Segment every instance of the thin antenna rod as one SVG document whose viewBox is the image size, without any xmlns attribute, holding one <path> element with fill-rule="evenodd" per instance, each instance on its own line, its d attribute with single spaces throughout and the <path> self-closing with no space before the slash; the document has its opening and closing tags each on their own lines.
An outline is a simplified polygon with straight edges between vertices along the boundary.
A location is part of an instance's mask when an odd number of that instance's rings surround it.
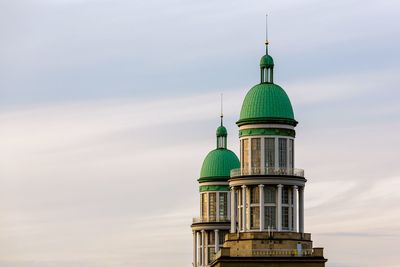
<svg viewBox="0 0 400 267">
<path fill-rule="evenodd" d="M 266 47 L 266 54 L 268 54 L 268 43 L 269 45 L 268 36 L 268 14 L 266 14 L 266 39 L 265 43 Z"/>
<path fill-rule="evenodd" d="M 221 121 L 221 127 L 223 124 L 223 93 L 221 93 L 221 111 L 220 115 Z"/>
</svg>

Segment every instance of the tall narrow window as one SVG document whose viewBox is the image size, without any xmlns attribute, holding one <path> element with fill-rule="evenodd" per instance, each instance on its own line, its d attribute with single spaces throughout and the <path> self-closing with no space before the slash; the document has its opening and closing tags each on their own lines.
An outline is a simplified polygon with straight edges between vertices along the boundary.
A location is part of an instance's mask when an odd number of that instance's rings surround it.
<svg viewBox="0 0 400 267">
<path fill-rule="evenodd" d="M 268 226 L 271 229 L 275 229 L 276 227 L 276 207 L 274 206 L 265 206 L 265 210 L 264 217 L 265 226 L 268 230 Z"/>
<path fill-rule="evenodd" d="M 216 193 L 209 193 L 209 220 L 211 221 L 215 221 L 216 217 Z"/>
<path fill-rule="evenodd" d="M 261 161 L 261 139 L 259 138 L 254 138 L 252 139 L 251 140 L 251 161 L 252 173 L 258 174 L 260 173 Z"/>
<path fill-rule="evenodd" d="M 207 193 L 202 193 L 201 196 L 202 201 L 201 202 L 202 211 L 201 214 L 202 219 L 204 220 L 208 217 L 207 214 L 208 202 Z"/>
<path fill-rule="evenodd" d="M 286 168 L 287 166 L 287 139 L 283 138 L 279 138 L 279 167 L 282 168 Z"/>
<path fill-rule="evenodd" d="M 255 207 L 250 207 L 250 228 L 253 229 L 259 229 L 260 221 L 259 222 L 260 214 L 259 216 L 260 208 L 259 206 L 253 206 Z"/>
<path fill-rule="evenodd" d="M 264 224 L 266 229 L 270 228 L 271 229 L 276 229 L 276 187 L 270 186 L 266 186 L 264 189 L 264 206 L 265 204 L 264 211 Z"/>
<path fill-rule="evenodd" d="M 259 188 L 258 186 L 254 186 L 250 188 L 250 204 L 258 204 L 259 202 Z"/>
<path fill-rule="evenodd" d="M 220 192 L 219 195 L 219 215 L 220 219 L 227 219 L 227 212 L 228 208 L 227 197 L 227 193 Z"/>
<path fill-rule="evenodd" d="M 289 139 L 289 168 L 294 168 L 294 141 L 293 139 Z"/>
<path fill-rule="evenodd" d="M 219 233 L 219 243 L 221 247 L 224 243 L 226 233 L 227 235 L 228 233 L 228 231 L 222 230 L 220 230 Z"/>
<path fill-rule="evenodd" d="M 250 228 L 253 229 L 259 229 L 260 224 L 259 217 L 260 211 L 259 204 L 260 200 L 259 195 L 259 187 L 257 186 L 253 186 L 249 188 L 250 194 L 249 198 L 250 200 Z"/>
<path fill-rule="evenodd" d="M 216 244 L 215 243 L 215 235 L 213 231 L 209 231 L 211 232 L 208 232 L 207 236 L 208 240 L 207 246 L 208 244 L 208 246 Z"/>
<path fill-rule="evenodd" d="M 265 150 L 264 148 L 265 154 L 265 167 L 269 168 L 273 168 L 275 165 L 275 139 L 273 138 L 266 138 L 265 141 Z"/>
<path fill-rule="evenodd" d="M 294 229 L 294 223 L 296 219 L 293 214 L 294 214 L 294 207 L 293 206 L 289 209 L 291 209 L 291 215 L 292 213 L 291 219 L 291 223 L 293 231 Z"/>
<path fill-rule="evenodd" d="M 249 140 L 247 139 L 243 139 L 242 152 L 243 169 L 247 172 L 249 168 Z"/>
<path fill-rule="evenodd" d="M 282 207 L 282 228 L 285 230 L 289 229 L 289 207 Z"/>
<path fill-rule="evenodd" d="M 212 247 L 208 247 L 208 263 L 210 263 L 214 260 L 215 248 L 213 245 Z"/>
<path fill-rule="evenodd" d="M 202 257 L 203 253 L 203 248 L 201 243 L 200 247 L 201 246 L 199 250 L 199 265 L 202 266 L 203 265 L 202 260 L 203 262 L 203 255 Z M 200 240 L 202 239 L 201 237 Z"/>
<path fill-rule="evenodd" d="M 284 186 L 282 189 L 282 204 L 289 204 L 289 191 L 288 187 Z"/>
<path fill-rule="evenodd" d="M 277 188 L 268 186 L 269 187 L 265 187 L 264 192 L 264 202 L 267 203 L 276 203 L 276 189 Z"/>
</svg>

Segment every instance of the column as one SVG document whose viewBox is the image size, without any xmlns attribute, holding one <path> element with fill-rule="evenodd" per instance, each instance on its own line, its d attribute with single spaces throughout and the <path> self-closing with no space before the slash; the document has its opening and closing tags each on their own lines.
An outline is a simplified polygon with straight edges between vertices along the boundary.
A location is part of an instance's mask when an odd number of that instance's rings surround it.
<svg viewBox="0 0 400 267">
<path fill-rule="evenodd" d="M 292 188 L 288 189 L 288 201 L 289 205 L 288 210 L 288 230 L 291 231 L 292 231 L 293 227 L 293 217 L 292 206 L 294 206 L 290 203 L 293 203 L 292 200 L 293 195 Z"/>
<path fill-rule="evenodd" d="M 246 211 L 247 207 L 246 202 L 246 189 L 247 189 L 245 185 L 243 185 L 242 188 L 242 203 L 243 207 L 242 212 L 243 210 L 242 217 L 242 221 L 243 231 L 246 231 L 247 227 L 246 223 L 247 219 L 246 217 L 247 213 Z"/>
<path fill-rule="evenodd" d="M 299 188 L 299 223 L 299 231 L 300 233 L 304 233 L 304 186 L 303 186 Z"/>
<path fill-rule="evenodd" d="M 211 233 L 209 232 L 205 232 L 205 236 L 204 251 L 204 256 L 205 260 L 204 261 L 204 265 L 207 266 L 209 262 L 208 261 L 208 235 Z"/>
<path fill-rule="evenodd" d="M 282 231 L 282 189 L 283 185 L 279 184 L 280 185 L 277 185 L 278 190 L 277 195 L 277 229 L 278 231 Z"/>
<path fill-rule="evenodd" d="M 216 254 L 219 250 L 219 230 L 217 229 L 214 230 L 215 236 L 215 252 Z"/>
<path fill-rule="evenodd" d="M 225 220 L 226 219 L 227 219 L 231 217 L 231 208 L 230 210 L 231 204 L 230 205 L 231 201 L 231 193 L 230 190 L 227 194 L 227 212 Z"/>
<path fill-rule="evenodd" d="M 202 267 L 206 266 L 205 265 L 205 230 L 201 230 L 202 246 L 202 251 L 201 255 L 202 257 L 201 264 L 202 262 Z"/>
<path fill-rule="evenodd" d="M 197 248 L 196 255 L 197 253 L 196 258 L 196 266 L 201 266 L 200 261 L 201 250 L 200 241 L 201 235 L 200 237 L 200 232 L 198 231 L 196 231 L 196 244 Z"/>
<path fill-rule="evenodd" d="M 260 211 L 259 216 L 260 214 L 260 231 L 264 231 L 264 212 L 264 186 L 265 185 L 261 184 L 259 186 L 259 197 Z"/>
<path fill-rule="evenodd" d="M 279 141 L 279 138 L 274 138 L 275 150 L 275 169 L 278 169 L 279 167 L 279 143 L 278 145 Z"/>
<path fill-rule="evenodd" d="M 240 210 L 240 205 L 242 205 L 243 200 L 241 196 L 242 196 L 242 192 L 241 189 L 236 189 L 236 197 L 235 197 L 237 202 L 236 203 L 236 217 L 238 221 L 238 223 L 236 227 L 236 231 L 239 232 L 241 231 L 243 227 L 242 226 L 242 219 L 243 211 Z"/>
<path fill-rule="evenodd" d="M 219 222 L 219 192 L 216 192 L 216 221 Z"/>
<path fill-rule="evenodd" d="M 235 198 L 235 188 L 233 187 L 231 187 L 231 194 L 230 192 L 231 198 L 230 196 L 231 201 L 230 205 L 231 213 L 231 228 L 230 232 L 233 233 L 237 232 L 236 231 L 236 215 Z"/>
<path fill-rule="evenodd" d="M 297 213 L 298 205 L 297 198 L 298 192 L 298 188 L 295 184 L 295 186 L 293 186 L 293 197 L 292 195 L 293 201 L 293 214 L 292 212 L 293 220 L 293 231 L 298 232 L 297 226 L 298 224 L 298 211 Z"/>
<path fill-rule="evenodd" d="M 193 266 L 196 267 L 197 267 L 197 235 L 196 231 L 193 231 Z"/>
</svg>

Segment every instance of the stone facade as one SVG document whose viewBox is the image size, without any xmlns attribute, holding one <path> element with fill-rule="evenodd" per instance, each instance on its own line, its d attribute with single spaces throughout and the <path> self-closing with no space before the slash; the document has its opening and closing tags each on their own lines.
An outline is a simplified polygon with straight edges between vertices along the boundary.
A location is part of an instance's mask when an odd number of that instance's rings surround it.
<svg viewBox="0 0 400 267">
<path fill-rule="evenodd" d="M 324 267 L 326 260 L 323 255 L 323 248 L 312 248 L 311 234 L 307 233 L 287 232 L 246 232 L 244 233 L 231 233 L 226 235 L 224 245 L 216 255 L 214 261 L 209 265 L 215 267 L 277 267 L 290 267 L 294 266 L 303 267 Z"/>
</svg>

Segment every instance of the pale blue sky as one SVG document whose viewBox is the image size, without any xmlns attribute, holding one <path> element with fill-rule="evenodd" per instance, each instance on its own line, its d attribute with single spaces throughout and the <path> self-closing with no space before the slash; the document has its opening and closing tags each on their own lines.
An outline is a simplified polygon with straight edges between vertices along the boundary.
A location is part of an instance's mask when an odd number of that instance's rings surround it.
<svg viewBox="0 0 400 267">
<path fill-rule="evenodd" d="M 237 121 L 243 96 L 259 79 L 258 62 L 263 53 L 265 12 L 269 13 L 270 51 L 276 62 L 275 80 L 290 96 L 297 120 L 296 165 L 305 170 L 308 181 L 306 192 L 306 231 L 311 232 L 316 245 L 325 247 L 329 267 L 397 267 L 397 245 L 400 241 L 400 209 L 397 204 L 400 200 L 399 140 L 400 122 L 399 90 L 400 4 L 396 1 L 209 1 L 47 0 L 0 1 L 0 267 L 84 267 L 167 266 L 190 266 L 192 256 L 190 222 L 198 212 L 197 180 L 203 158 L 215 145 L 214 132 L 219 120 L 219 95 L 223 91 L 225 99 L 225 122 L 229 132 L 229 147 L 238 152 Z"/>
</svg>

